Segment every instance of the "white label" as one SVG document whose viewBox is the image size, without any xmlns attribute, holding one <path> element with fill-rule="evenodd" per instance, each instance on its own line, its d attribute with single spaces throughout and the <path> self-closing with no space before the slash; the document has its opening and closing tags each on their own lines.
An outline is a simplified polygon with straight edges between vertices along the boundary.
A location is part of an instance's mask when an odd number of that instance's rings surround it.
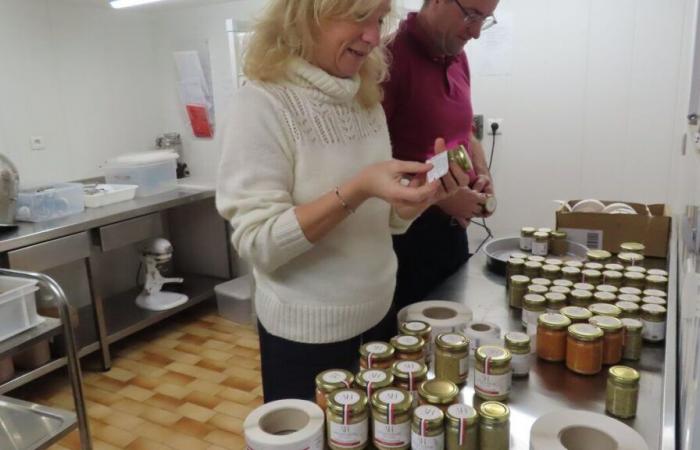
<svg viewBox="0 0 700 450">
<path fill-rule="evenodd" d="M 522 237 L 521 235 L 520 240 L 520 249 L 524 251 L 531 251 L 533 242 L 533 238 L 531 237 Z"/>
<path fill-rule="evenodd" d="M 456 334 L 446 334 L 441 337 L 442 341 L 448 344 L 454 345 L 461 344 L 465 342 L 465 338 L 463 336 Z"/>
<path fill-rule="evenodd" d="M 423 323 L 419 322 L 408 322 L 403 326 L 410 331 L 414 331 L 415 332 L 424 330 L 426 327 Z"/>
<path fill-rule="evenodd" d="M 399 403 L 404 400 L 404 394 L 400 391 L 392 389 L 383 391 L 379 395 L 379 400 L 385 403 L 390 404 L 394 404 Z"/>
<path fill-rule="evenodd" d="M 468 372 L 469 362 L 468 355 L 467 357 L 461 358 L 459 361 L 459 376 L 461 377 L 465 376 Z"/>
<path fill-rule="evenodd" d="M 390 425 L 374 420 L 373 424 L 374 436 L 375 441 L 384 447 L 391 448 L 400 448 L 410 444 L 411 438 L 411 422 L 407 421 L 403 423 Z"/>
<path fill-rule="evenodd" d="M 440 433 L 439 435 L 430 437 L 426 436 L 421 436 L 413 431 L 411 434 L 411 450 L 444 450 L 445 441 L 444 437 L 444 433 Z"/>
<path fill-rule="evenodd" d="M 414 415 L 420 419 L 429 420 L 438 419 L 441 415 L 441 411 L 437 407 L 430 405 L 423 405 L 414 410 Z"/>
<path fill-rule="evenodd" d="M 511 388 L 512 376 L 511 372 L 501 375 L 488 375 L 477 370 L 475 373 L 475 390 L 486 395 L 497 396 L 509 394 Z"/>
<path fill-rule="evenodd" d="M 513 374 L 518 375 L 524 375 L 529 373 L 531 361 L 531 357 L 530 354 L 512 354 L 511 367 L 512 365 Z"/>
<path fill-rule="evenodd" d="M 335 401 L 342 405 L 354 405 L 360 401 L 360 397 L 359 393 L 349 390 L 345 390 L 347 391 L 342 391 L 334 396 Z"/>
<path fill-rule="evenodd" d="M 665 338 L 666 329 L 666 325 L 665 321 L 659 322 L 655 322 L 644 320 L 642 320 L 643 326 L 642 337 L 646 340 L 654 342 L 663 341 Z"/>
<path fill-rule="evenodd" d="M 418 338 L 414 336 L 405 335 L 397 338 L 397 342 L 402 345 L 409 346 L 415 345 L 419 342 Z"/>
<path fill-rule="evenodd" d="M 448 409 L 448 413 L 452 416 L 458 419 L 466 419 L 470 418 L 474 416 L 475 412 L 473 408 L 467 405 L 461 404 L 453 404 Z"/>
<path fill-rule="evenodd" d="M 362 373 L 363 379 L 367 382 L 371 382 L 375 383 L 384 381 L 387 377 L 387 373 L 381 370 L 368 370 Z"/>
<path fill-rule="evenodd" d="M 548 243 L 546 242 L 538 242 L 535 240 L 532 244 L 532 251 L 533 255 L 540 256 L 547 256 L 548 254 Z"/>
<path fill-rule="evenodd" d="M 337 371 L 332 371 L 324 374 L 322 378 L 324 382 L 331 383 L 338 383 L 346 381 L 346 376 L 343 372 Z"/>
<path fill-rule="evenodd" d="M 368 420 L 365 419 L 358 423 L 345 425 L 330 421 L 330 432 L 329 441 L 331 442 L 336 446 L 342 448 L 356 448 L 367 443 L 368 435 Z"/>
<path fill-rule="evenodd" d="M 567 239 L 577 242 L 591 249 L 602 249 L 603 239 L 603 231 L 601 230 L 584 229 L 562 228 L 561 230 L 567 233 Z"/>
<path fill-rule="evenodd" d="M 379 343 L 375 343 L 373 344 L 368 344 L 366 348 L 369 353 L 382 353 L 387 352 L 388 348 L 385 344 Z"/>
<path fill-rule="evenodd" d="M 447 174 L 449 170 L 449 166 L 448 155 L 446 151 L 439 153 L 428 160 L 427 163 L 433 164 L 433 168 L 427 173 L 427 181 L 430 183 L 442 177 Z"/>
<path fill-rule="evenodd" d="M 421 367 L 421 365 L 414 361 L 402 361 L 398 363 L 397 362 L 396 368 L 401 371 L 407 373 L 412 373 L 418 371 Z"/>
</svg>

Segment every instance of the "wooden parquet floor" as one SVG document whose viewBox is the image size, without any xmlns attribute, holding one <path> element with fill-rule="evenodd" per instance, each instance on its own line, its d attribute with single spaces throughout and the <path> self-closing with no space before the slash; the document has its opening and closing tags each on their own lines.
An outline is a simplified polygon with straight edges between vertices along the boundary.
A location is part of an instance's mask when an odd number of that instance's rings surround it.
<svg viewBox="0 0 700 450">
<path fill-rule="evenodd" d="M 118 346 L 113 353 L 113 366 L 109 372 L 91 372 L 84 370 L 84 385 L 94 450 L 216 450 L 244 448 L 242 425 L 247 414 L 262 403 L 262 394 L 258 338 L 254 327 L 239 325 L 219 317 L 210 306 L 181 314 L 152 329 L 139 333 Z M 73 400 L 66 375 L 58 373 L 36 381 L 21 393 L 22 398 L 45 405 L 73 410 Z M 80 450 L 78 432 L 72 432 L 50 450 Z"/>
</svg>

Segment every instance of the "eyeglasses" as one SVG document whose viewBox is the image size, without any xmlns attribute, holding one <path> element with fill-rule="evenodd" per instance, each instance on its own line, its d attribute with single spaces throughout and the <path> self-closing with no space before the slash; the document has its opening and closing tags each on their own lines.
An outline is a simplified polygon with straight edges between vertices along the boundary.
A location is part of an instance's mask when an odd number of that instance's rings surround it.
<svg viewBox="0 0 700 450">
<path fill-rule="evenodd" d="M 459 0 L 454 0 L 464 16 L 464 22 L 467 24 L 482 22 L 481 29 L 482 31 L 486 30 L 490 28 L 498 23 L 494 15 L 484 16 L 478 12 L 471 9 L 467 9 L 461 4 Z"/>
</svg>

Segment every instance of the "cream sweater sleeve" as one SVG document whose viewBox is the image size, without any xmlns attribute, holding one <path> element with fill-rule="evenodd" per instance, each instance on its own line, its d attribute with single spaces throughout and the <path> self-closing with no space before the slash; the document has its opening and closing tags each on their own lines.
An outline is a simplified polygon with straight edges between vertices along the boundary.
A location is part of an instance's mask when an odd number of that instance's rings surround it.
<svg viewBox="0 0 700 450">
<path fill-rule="evenodd" d="M 232 244 L 241 257 L 249 261 L 259 270 L 270 273 L 314 246 L 305 237 L 296 216 L 292 197 L 294 157 L 290 134 L 285 128 L 284 119 L 270 97 L 254 84 L 239 89 L 232 99 L 232 104 L 223 138 L 223 146 L 217 181 L 216 204 L 219 212 L 233 227 Z"/>
</svg>

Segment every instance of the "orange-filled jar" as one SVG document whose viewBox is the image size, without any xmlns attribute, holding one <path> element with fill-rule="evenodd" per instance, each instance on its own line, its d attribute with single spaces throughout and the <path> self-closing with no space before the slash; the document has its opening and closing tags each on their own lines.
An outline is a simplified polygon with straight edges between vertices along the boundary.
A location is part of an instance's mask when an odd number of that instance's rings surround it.
<svg viewBox="0 0 700 450">
<path fill-rule="evenodd" d="M 614 365 L 620 362 L 622 358 L 624 341 L 624 334 L 623 323 L 618 318 L 607 316 L 594 316 L 588 321 L 592 324 L 600 328 L 604 332 L 603 345 L 603 365 Z"/>
<path fill-rule="evenodd" d="M 587 375 L 592 375 L 601 371 L 603 358 L 603 338 L 604 334 L 602 330 L 594 325 L 586 323 L 572 324 L 568 329 L 566 356 L 566 364 L 568 369 L 576 373 Z"/>
<path fill-rule="evenodd" d="M 360 348 L 360 367 L 363 369 L 375 368 L 382 369 L 390 369 L 394 361 L 394 357 L 395 349 L 389 344 L 385 342 L 376 341 L 363 344 Z"/>
<path fill-rule="evenodd" d="M 392 338 L 390 342 L 395 350 L 395 361 L 407 360 L 414 361 L 424 361 L 425 347 L 425 341 L 420 337 L 412 335 L 397 335 Z"/>
<path fill-rule="evenodd" d="M 329 369 L 318 374 L 315 379 L 316 388 L 315 395 L 316 402 L 322 409 L 326 410 L 328 395 L 337 390 L 351 388 L 354 380 L 353 374 L 346 370 L 340 369 Z"/>
<path fill-rule="evenodd" d="M 537 354 L 540 359 L 553 362 L 560 362 L 566 360 L 567 338 L 567 327 L 571 326 L 571 321 L 565 315 L 554 313 L 541 314 L 538 319 L 537 336 Z"/>
</svg>

